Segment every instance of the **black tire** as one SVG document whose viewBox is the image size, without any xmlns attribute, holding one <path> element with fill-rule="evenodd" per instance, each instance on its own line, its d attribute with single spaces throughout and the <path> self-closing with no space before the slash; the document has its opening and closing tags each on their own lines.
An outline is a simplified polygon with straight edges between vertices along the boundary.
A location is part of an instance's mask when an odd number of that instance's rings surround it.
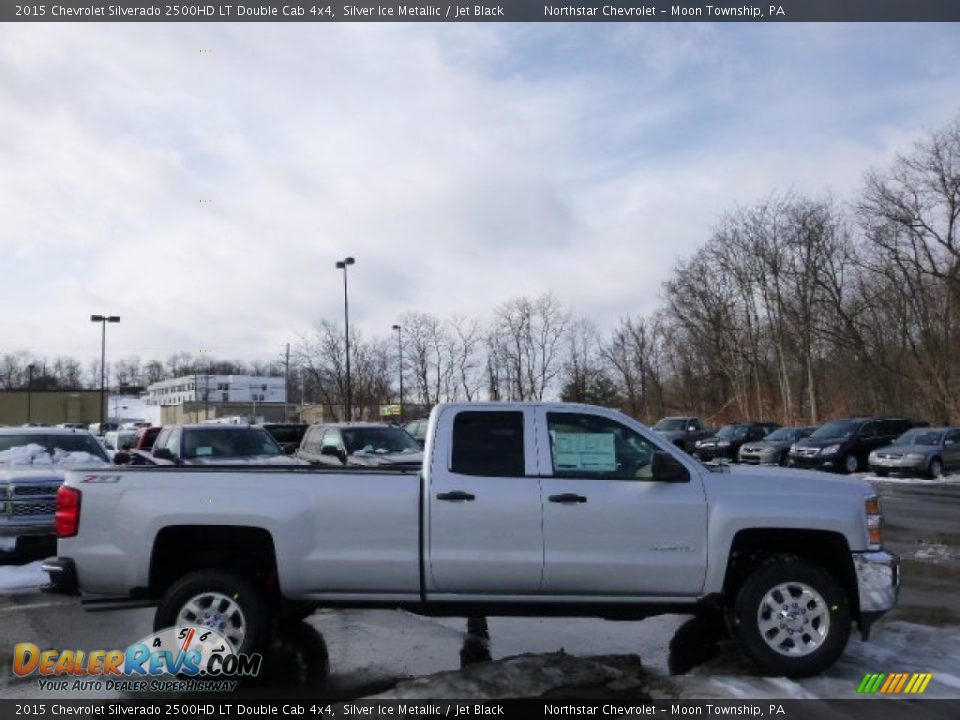
<svg viewBox="0 0 960 720">
<path fill-rule="evenodd" d="M 830 667 L 844 651 L 850 634 L 851 612 L 849 600 L 839 582 L 829 573 L 817 564 L 792 556 L 776 556 L 757 567 L 740 588 L 734 601 L 733 618 L 735 631 L 747 655 L 767 673 L 795 678 L 815 675 Z M 794 642 L 792 633 L 782 641 L 781 650 L 775 649 L 772 642 L 765 638 L 760 628 L 762 613 L 768 593 L 776 593 L 777 586 L 787 585 L 797 590 L 800 583 L 816 592 L 824 603 L 822 610 L 829 622 L 825 624 L 818 620 L 825 633 L 819 643 L 811 643 L 805 654 L 786 654 L 816 631 L 810 626 L 797 631 L 798 643 Z M 783 637 L 775 628 L 772 632 Z"/>
<path fill-rule="evenodd" d="M 927 470 L 927 477 L 931 479 L 936 479 L 943 475 L 943 465 L 941 459 L 936 457 L 931 459 L 930 463 Z"/>
<path fill-rule="evenodd" d="M 157 608 L 154 619 L 154 632 L 177 625 L 181 611 L 190 599 L 208 593 L 217 593 L 227 596 L 240 608 L 244 627 L 243 639 L 236 651 L 240 653 L 263 652 L 273 636 L 275 622 L 263 592 L 247 578 L 228 572 L 216 570 L 202 570 L 187 574 L 172 585 L 163 596 Z"/>
<path fill-rule="evenodd" d="M 780 467 L 788 467 L 789 463 L 788 451 L 785 450 L 780 456 L 778 463 Z"/>
<path fill-rule="evenodd" d="M 843 461 L 840 469 L 842 473 L 849 474 L 854 473 L 860 470 L 860 462 L 856 455 L 852 453 L 848 453 L 843 457 Z"/>
</svg>

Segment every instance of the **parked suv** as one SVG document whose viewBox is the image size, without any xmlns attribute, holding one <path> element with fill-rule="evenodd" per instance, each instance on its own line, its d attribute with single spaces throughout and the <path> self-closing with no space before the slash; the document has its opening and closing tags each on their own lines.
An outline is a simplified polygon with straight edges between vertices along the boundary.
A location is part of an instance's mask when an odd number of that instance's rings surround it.
<svg viewBox="0 0 960 720">
<path fill-rule="evenodd" d="M 758 441 L 781 426 L 771 422 L 748 422 L 730 424 L 723 427 L 713 436 L 704 440 L 697 441 L 692 454 L 700 460 L 705 462 L 720 458 L 731 460 L 736 460 L 741 446 L 747 442 Z"/>
<path fill-rule="evenodd" d="M 340 466 L 386 466 L 396 468 L 420 469 L 423 461 L 423 453 L 417 441 L 403 428 L 382 423 L 346 422 L 311 425 L 304 437 L 296 457 L 314 464 Z"/>
<path fill-rule="evenodd" d="M 905 418 L 855 417 L 829 421 L 816 430 L 811 436 L 795 443 L 790 449 L 789 458 L 790 465 L 798 467 L 851 473 L 866 469 L 869 455 L 874 449 L 890 444 L 896 437 L 919 424 Z"/>
</svg>

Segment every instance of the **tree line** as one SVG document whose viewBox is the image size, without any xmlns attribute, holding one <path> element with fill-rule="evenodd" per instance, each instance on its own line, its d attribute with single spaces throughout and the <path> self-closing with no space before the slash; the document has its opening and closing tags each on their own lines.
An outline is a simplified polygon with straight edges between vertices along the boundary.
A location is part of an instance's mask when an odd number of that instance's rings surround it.
<svg viewBox="0 0 960 720">
<path fill-rule="evenodd" d="M 659 307 L 649 313 L 623 316 L 612 329 L 603 330 L 595 320 L 577 315 L 553 294 L 505 300 L 485 318 L 410 312 L 397 319 L 400 331 L 369 336 L 352 327 L 350 349 L 353 404 L 366 417 L 376 417 L 380 405 L 398 402 L 401 369 L 406 403 L 426 407 L 442 401 L 560 399 L 615 407 L 648 422 L 669 414 L 694 413 L 714 423 L 747 418 L 802 425 L 845 414 L 903 414 L 937 423 L 960 421 L 960 140 L 960 118 L 931 133 L 886 167 L 868 172 L 858 195 L 849 201 L 782 192 L 724 213 L 698 250 L 677 262 L 662 287 Z M 323 319 L 292 345 L 289 400 L 325 404 L 336 414 L 346 398 L 346 357 L 342 325 Z M 120 360 L 109 366 L 113 385 L 144 385 L 170 377 L 198 373 L 283 375 L 284 363 L 213 362 L 182 354 L 161 361 Z M 43 364 L 43 382 L 58 386 L 99 386 L 99 364 L 84 368 L 67 357 Z M 0 387 L 25 387 L 29 353 L 2 356 Z"/>
</svg>

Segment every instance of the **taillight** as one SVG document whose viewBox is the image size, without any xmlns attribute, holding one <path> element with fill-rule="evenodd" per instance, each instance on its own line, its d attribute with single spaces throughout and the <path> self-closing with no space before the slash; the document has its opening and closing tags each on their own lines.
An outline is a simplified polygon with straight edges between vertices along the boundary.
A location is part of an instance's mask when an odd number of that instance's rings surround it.
<svg viewBox="0 0 960 720">
<path fill-rule="evenodd" d="M 55 520 L 56 534 L 58 538 L 67 538 L 75 536 L 78 531 L 80 516 L 81 492 L 73 487 L 61 486 L 57 493 Z"/>
<path fill-rule="evenodd" d="M 871 495 L 865 498 L 866 527 L 868 539 L 868 550 L 878 550 L 882 549 L 883 539 L 883 518 L 879 498 Z"/>
</svg>

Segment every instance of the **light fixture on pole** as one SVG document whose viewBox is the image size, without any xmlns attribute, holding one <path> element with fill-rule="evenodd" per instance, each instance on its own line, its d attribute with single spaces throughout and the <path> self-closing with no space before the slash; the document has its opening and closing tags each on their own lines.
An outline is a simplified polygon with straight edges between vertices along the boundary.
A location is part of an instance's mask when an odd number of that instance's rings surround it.
<svg viewBox="0 0 960 720">
<path fill-rule="evenodd" d="M 32 363 L 27 366 L 28 375 L 27 398 L 27 422 L 28 424 L 32 423 L 32 391 L 33 377 L 36 365 Z"/>
<path fill-rule="evenodd" d="M 348 299 L 347 266 L 355 264 L 355 259 L 351 256 L 336 262 L 336 268 L 343 270 L 344 294 L 345 340 L 345 359 L 346 381 L 345 415 L 344 419 L 348 421 L 352 420 L 352 392 L 350 366 L 350 345 L 349 322 Z"/>
<path fill-rule="evenodd" d="M 404 419 L 404 405 L 403 382 L 403 364 L 402 341 L 402 326 L 398 324 L 393 324 L 392 329 L 397 332 L 398 352 L 399 393 L 399 417 L 401 424 Z"/>
<path fill-rule="evenodd" d="M 100 322 L 102 327 L 101 350 L 101 359 L 100 366 L 101 372 L 100 395 L 100 419 L 99 434 L 103 436 L 104 432 L 106 405 L 105 392 L 105 329 L 107 323 L 117 323 L 121 320 L 119 316 L 91 315 L 90 318 L 91 322 Z"/>
</svg>

